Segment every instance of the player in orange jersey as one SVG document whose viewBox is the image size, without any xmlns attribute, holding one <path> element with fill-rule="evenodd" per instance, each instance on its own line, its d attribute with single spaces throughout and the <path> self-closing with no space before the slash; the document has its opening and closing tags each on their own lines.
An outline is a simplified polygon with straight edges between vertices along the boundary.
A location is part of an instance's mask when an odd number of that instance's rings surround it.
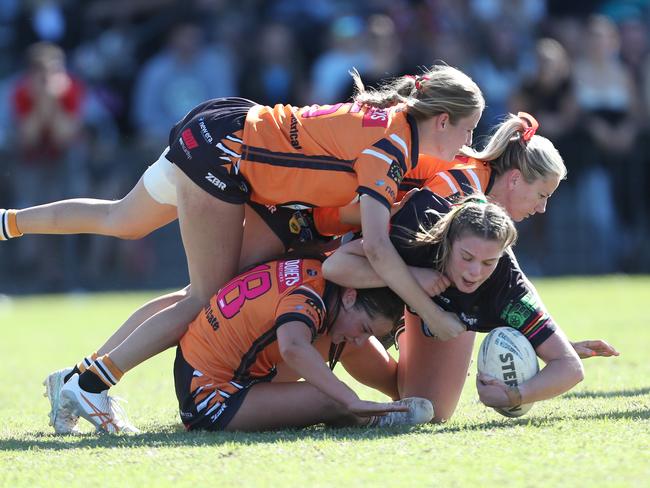
<svg viewBox="0 0 650 488">
<path fill-rule="evenodd" d="M 344 345 L 360 347 L 372 336 L 386 334 L 395 327 L 402 313 L 403 303 L 388 287 L 357 291 L 326 282 L 322 274 L 320 260 L 287 259 L 261 264 L 239 275 L 224 286 L 189 325 L 177 348 L 174 374 L 181 419 L 188 430 L 263 430 L 305 426 L 323 422 L 330 424 L 376 426 L 413 425 L 430 421 L 433 416 L 433 408 L 428 400 L 412 398 L 397 402 L 381 403 L 361 400 L 353 390 L 336 378 L 332 370 Z M 83 416 L 99 429 L 110 432 L 123 431 L 124 419 L 113 412 L 107 394 L 89 392 L 79 387 L 80 377 L 75 374 L 62 389 L 62 407 L 71 414 Z M 307 381 L 271 383 L 281 362 L 297 372 Z M 325 335 L 334 346 L 329 369 L 312 343 Z M 104 382 L 117 373 L 110 363 L 98 360 L 95 365 Z"/>
<path fill-rule="evenodd" d="M 240 98 L 213 99 L 196 107 L 171 130 L 169 147 L 126 199 L 126 204 L 116 208 L 109 202 L 70 201 L 37 210 L 4 213 L 16 233 L 49 231 L 86 232 L 99 221 L 111 224 L 117 219 L 102 217 L 119 207 L 123 220 L 138 214 L 158 227 L 178 216 L 192 284 L 180 300 L 160 299 L 171 304 L 142 323 L 125 341 L 121 342 L 110 352 L 113 363 L 123 372 L 176 343 L 188 322 L 220 286 L 237 273 L 243 237 L 244 205 L 248 200 L 264 204 L 292 204 L 304 206 L 342 206 L 360 196 L 364 242 L 372 263 L 391 288 L 423 316 L 438 324 L 440 336 L 453 337 L 464 330 L 460 321 L 440 316 L 395 250 L 388 237 L 389 210 L 403 175 L 416 165 L 420 151 L 451 160 L 463 145 L 471 144 L 472 134 L 484 107 L 483 96 L 473 80 L 449 66 L 435 66 L 422 75 L 397 78 L 378 91 L 366 92 L 357 72 L 352 73 L 357 89 L 354 102 L 325 106 L 294 107 L 283 105 L 268 108 Z M 147 190 L 152 180 L 165 180 L 167 185 L 152 185 L 162 192 Z M 54 215 L 65 215 L 56 225 Z"/>
</svg>

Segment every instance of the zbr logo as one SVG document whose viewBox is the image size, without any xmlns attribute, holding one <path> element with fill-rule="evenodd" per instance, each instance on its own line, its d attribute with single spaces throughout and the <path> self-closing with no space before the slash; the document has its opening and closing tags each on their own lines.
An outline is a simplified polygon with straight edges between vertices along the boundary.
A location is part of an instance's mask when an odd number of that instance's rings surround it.
<svg viewBox="0 0 650 488">
<path fill-rule="evenodd" d="M 198 144 L 192 133 L 190 129 L 189 128 L 185 130 L 184 130 L 181 135 L 184 143 L 189 150 L 195 149 L 198 145 Z"/>
<path fill-rule="evenodd" d="M 219 178 L 212 174 L 212 173 L 208 172 L 208 173 L 205 177 L 205 179 L 221 190 L 225 190 L 226 188 L 226 184 L 219 179 Z"/>
</svg>

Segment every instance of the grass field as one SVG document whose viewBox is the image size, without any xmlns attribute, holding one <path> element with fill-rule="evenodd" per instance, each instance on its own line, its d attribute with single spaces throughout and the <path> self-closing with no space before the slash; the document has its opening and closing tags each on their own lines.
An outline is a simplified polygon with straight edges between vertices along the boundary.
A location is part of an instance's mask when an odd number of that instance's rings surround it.
<svg viewBox="0 0 650 488">
<path fill-rule="evenodd" d="M 188 434 L 179 427 L 172 381 L 172 354 L 171 350 L 129 373 L 113 393 L 129 400 L 126 408 L 143 433 L 134 437 L 88 435 L 56 437 L 47 423 L 48 400 L 42 397 L 42 380 L 51 370 L 72 364 L 98 346 L 132 309 L 153 295 L 140 294 L 26 297 L 0 301 L 0 324 L 3 335 L 0 345 L 0 487 L 99 486 L 103 487 L 160 486 L 346 486 L 567 486 L 650 487 L 650 319 L 650 278 L 602 278 L 547 280 L 536 282 L 548 308 L 572 339 L 605 338 L 622 352 L 619 358 L 586 360 L 586 380 L 563 397 L 535 405 L 529 414 L 519 419 L 506 419 L 479 404 L 472 379 L 468 381 L 455 417 L 447 424 L 426 426 L 411 430 L 331 430 L 318 427 L 305 430 L 254 434 Z M 382 395 L 356 385 L 365 398 L 382 400 Z"/>
</svg>

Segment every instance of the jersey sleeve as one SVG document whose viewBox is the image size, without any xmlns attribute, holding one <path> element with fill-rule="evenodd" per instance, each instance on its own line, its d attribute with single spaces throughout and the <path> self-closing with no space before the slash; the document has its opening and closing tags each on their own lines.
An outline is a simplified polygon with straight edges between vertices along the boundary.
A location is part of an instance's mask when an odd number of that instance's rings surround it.
<svg viewBox="0 0 650 488">
<path fill-rule="evenodd" d="M 557 327 L 555 323 L 545 308 L 536 290 L 519 268 L 515 258 L 511 251 L 507 251 L 504 257 L 512 262 L 511 267 L 509 285 L 504 288 L 504 292 L 499 294 L 495 302 L 498 307 L 497 312 L 504 325 L 518 329 L 528 340 L 535 349 L 552 335 Z"/>
<path fill-rule="evenodd" d="M 405 123 L 404 130 L 393 130 L 389 127 L 384 137 L 362 151 L 355 163 L 355 171 L 357 175 L 358 185 L 357 192 L 361 195 L 366 194 L 379 201 L 389 209 L 392 203 L 396 201 L 398 189 L 406 173 L 410 170 L 412 162 L 406 135 L 409 126 Z"/>
<path fill-rule="evenodd" d="M 325 321 L 326 308 L 322 297 L 309 287 L 303 285 L 289 293 L 280 300 L 276 309 L 275 323 L 276 329 L 289 322 L 298 321 L 304 323 L 310 330 L 312 334 L 312 342 L 318 334 L 323 332 Z"/>
</svg>

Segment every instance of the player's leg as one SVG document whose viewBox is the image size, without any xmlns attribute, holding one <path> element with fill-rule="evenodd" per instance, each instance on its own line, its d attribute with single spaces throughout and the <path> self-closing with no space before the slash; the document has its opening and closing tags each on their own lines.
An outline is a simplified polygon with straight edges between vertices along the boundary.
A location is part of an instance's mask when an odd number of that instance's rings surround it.
<svg viewBox="0 0 650 488">
<path fill-rule="evenodd" d="M 277 234 L 269 225 L 265 219 L 248 205 L 245 206 L 245 221 L 243 242 L 239 262 L 240 269 L 278 257 L 286 252 L 285 245 Z"/>
<path fill-rule="evenodd" d="M 418 396 L 429 399 L 434 404 L 436 422 L 448 420 L 454 412 L 468 373 L 475 336 L 475 332 L 466 332 L 451 340 L 441 341 L 426 337 L 422 332 L 420 319 L 407 311 L 405 315 L 405 331 L 398 336 L 399 347 L 398 386 L 401 397 Z"/>
<path fill-rule="evenodd" d="M 394 400 L 400 399 L 400 395 L 397 386 L 397 376 L 398 364 L 383 346 L 377 338 L 372 337 L 360 346 L 355 346 L 351 344 L 347 344 L 341 356 L 341 363 L 348 373 L 356 380 L 365 385 L 380 391 Z M 404 395 L 408 397 L 417 395 Z"/>
<path fill-rule="evenodd" d="M 173 179 L 173 168 L 170 162 L 166 160 L 163 154 L 157 162 L 149 168 L 131 191 L 121 200 L 107 200 L 83 198 L 64 200 L 15 211 L 15 230 L 22 234 L 74 234 L 87 233 L 104 235 L 127 239 L 138 239 L 176 219 L 176 197 Z"/>
<path fill-rule="evenodd" d="M 341 425 L 363 425 L 368 423 L 369 419 L 355 416 L 349 412 L 340 404 L 326 395 L 308 382 L 294 382 L 292 383 L 259 383 L 250 387 L 243 402 L 225 430 L 250 431 L 268 430 L 307 426 L 322 423 Z"/>
</svg>

